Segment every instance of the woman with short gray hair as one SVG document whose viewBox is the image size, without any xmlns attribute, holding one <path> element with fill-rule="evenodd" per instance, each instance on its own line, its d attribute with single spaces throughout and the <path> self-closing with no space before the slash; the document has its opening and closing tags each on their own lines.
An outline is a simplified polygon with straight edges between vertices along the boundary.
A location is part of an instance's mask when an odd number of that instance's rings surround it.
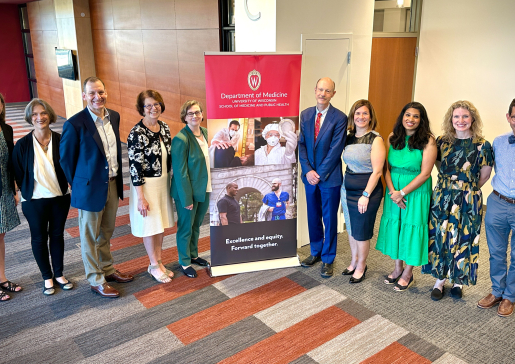
<svg viewBox="0 0 515 364">
<path fill-rule="evenodd" d="M 42 275 L 44 281 L 42 294 L 49 295 L 55 294 L 54 281 L 64 290 L 71 290 L 74 285 L 63 276 L 64 242 L 64 228 L 70 206 L 70 193 L 65 175 L 60 165 L 59 147 L 61 135 L 51 130 L 49 125 L 56 122 L 57 117 L 51 106 L 42 99 L 33 99 L 27 106 L 25 110 L 25 120 L 35 128 L 16 143 L 13 153 L 13 163 L 16 181 L 21 191 L 22 201 L 22 210 L 28 222 L 31 234 L 32 251 Z M 50 265 L 49 253 L 52 259 Z"/>
</svg>

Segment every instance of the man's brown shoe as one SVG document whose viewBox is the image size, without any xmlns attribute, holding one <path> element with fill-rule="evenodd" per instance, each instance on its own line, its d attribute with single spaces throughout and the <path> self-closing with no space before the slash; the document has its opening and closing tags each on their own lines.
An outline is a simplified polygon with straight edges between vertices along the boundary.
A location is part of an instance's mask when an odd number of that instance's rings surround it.
<svg viewBox="0 0 515 364">
<path fill-rule="evenodd" d="M 491 293 L 485 297 L 480 300 L 477 305 L 477 307 L 484 309 L 492 308 L 493 307 L 502 301 L 502 297 L 496 297 Z"/>
<path fill-rule="evenodd" d="M 498 315 L 502 317 L 507 317 L 511 315 L 512 315 L 514 309 L 515 303 L 514 303 L 507 299 L 503 299 L 500 304 L 498 310 Z"/>
<path fill-rule="evenodd" d="M 124 274 L 117 270 L 115 270 L 115 272 L 107 276 L 105 276 L 106 281 L 111 282 L 116 281 L 114 282 L 123 283 L 129 282 L 133 280 L 133 276 L 128 274 Z"/>
<path fill-rule="evenodd" d="M 91 290 L 96 293 L 103 297 L 110 298 L 116 298 L 120 295 L 118 291 L 110 286 L 106 283 L 101 284 L 103 285 L 95 286 L 90 286 Z"/>
</svg>

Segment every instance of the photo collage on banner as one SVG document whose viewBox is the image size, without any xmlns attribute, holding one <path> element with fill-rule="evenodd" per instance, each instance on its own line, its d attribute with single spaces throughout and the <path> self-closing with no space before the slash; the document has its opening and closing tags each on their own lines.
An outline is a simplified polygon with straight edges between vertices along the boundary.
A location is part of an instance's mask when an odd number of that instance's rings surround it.
<svg viewBox="0 0 515 364">
<path fill-rule="evenodd" d="M 210 197 L 211 261 L 213 267 L 225 265 L 292 257 L 296 256 L 297 176 L 297 145 L 299 125 L 299 107 L 301 55 L 205 55 L 208 139 L 211 168 L 212 193 Z"/>
</svg>

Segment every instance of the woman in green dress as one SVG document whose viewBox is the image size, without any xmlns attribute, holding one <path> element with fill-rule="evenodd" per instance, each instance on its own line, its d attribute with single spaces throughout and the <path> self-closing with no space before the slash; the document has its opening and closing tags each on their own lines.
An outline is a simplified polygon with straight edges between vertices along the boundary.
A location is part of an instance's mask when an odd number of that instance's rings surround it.
<svg viewBox="0 0 515 364">
<path fill-rule="evenodd" d="M 462 285 L 476 284 L 477 274 L 480 230 L 482 221 L 483 207 L 481 188 L 489 179 L 493 164 L 493 154 L 491 144 L 481 136 L 482 123 L 479 113 L 472 103 L 465 101 L 454 102 L 446 113 L 442 127 L 444 134 L 437 139 L 438 156 L 436 164 L 439 172 L 437 185 L 433 192 L 429 225 L 429 263 L 423 267 L 422 273 L 430 274 L 437 279 L 431 294 L 432 300 L 439 300 L 443 297 L 445 280 L 449 279 L 453 286 L 450 292 L 453 297 L 462 298 Z"/>
<path fill-rule="evenodd" d="M 430 128 L 426 110 L 423 105 L 417 102 L 411 102 L 405 106 L 398 117 L 393 131 L 389 136 L 387 143 L 388 155 L 385 177 L 387 187 L 380 226 L 376 249 L 389 256 L 395 261 L 395 267 L 392 273 L 386 277 L 384 284 L 395 284 L 395 291 L 405 291 L 413 282 L 413 267 L 427 264 L 428 234 L 428 218 L 431 194 L 431 171 L 435 162 L 437 154 L 436 144 Z"/>
</svg>

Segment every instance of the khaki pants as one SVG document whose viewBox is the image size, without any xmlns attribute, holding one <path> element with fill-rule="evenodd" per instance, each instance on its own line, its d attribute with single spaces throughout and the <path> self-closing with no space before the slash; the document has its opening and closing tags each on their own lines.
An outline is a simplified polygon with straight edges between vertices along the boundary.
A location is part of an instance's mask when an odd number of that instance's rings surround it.
<svg viewBox="0 0 515 364">
<path fill-rule="evenodd" d="M 107 201 L 103 210 L 99 212 L 92 212 L 79 209 L 78 222 L 80 231 L 81 249 L 82 257 L 85 269 L 86 278 L 92 286 L 102 285 L 105 281 L 105 275 L 109 275 L 115 272 L 112 256 L 110 250 L 110 239 L 113 233 L 115 226 L 115 220 L 119 202 L 117 190 L 116 179 L 109 182 Z"/>
</svg>

